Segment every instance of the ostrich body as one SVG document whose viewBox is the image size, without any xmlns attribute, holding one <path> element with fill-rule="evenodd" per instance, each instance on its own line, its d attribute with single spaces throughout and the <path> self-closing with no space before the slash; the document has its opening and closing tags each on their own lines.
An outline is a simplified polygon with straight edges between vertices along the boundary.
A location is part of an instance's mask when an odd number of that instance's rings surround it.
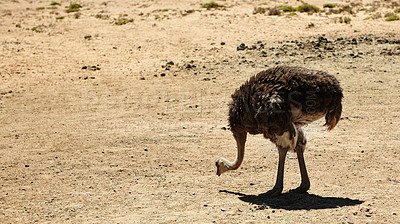
<svg viewBox="0 0 400 224">
<path fill-rule="evenodd" d="M 277 146 L 279 155 L 278 169 L 276 183 L 272 190 L 268 191 L 266 195 L 277 196 L 283 191 L 283 179 L 285 158 L 288 151 L 293 151 L 297 153 L 301 176 L 301 185 L 292 191 L 299 193 L 307 192 L 310 186 L 303 155 L 306 144 L 306 137 L 301 127 L 325 116 L 327 130 L 332 130 L 340 119 L 342 108 L 341 102 L 343 95 L 337 79 L 328 73 L 299 67 L 278 66 L 273 68 L 263 71 L 252 77 L 232 94 L 232 101 L 229 106 L 229 124 L 237 145 L 237 157 L 233 163 L 221 157 L 216 162 L 218 176 L 227 171 L 238 169 L 243 160 L 247 133 L 254 134 L 261 134 Z"/>
</svg>

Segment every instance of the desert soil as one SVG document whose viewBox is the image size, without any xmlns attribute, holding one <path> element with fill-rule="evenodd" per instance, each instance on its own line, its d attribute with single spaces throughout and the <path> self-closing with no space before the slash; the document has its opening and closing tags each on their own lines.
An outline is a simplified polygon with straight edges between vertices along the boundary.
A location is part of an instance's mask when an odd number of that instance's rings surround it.
<svg viewBox="0 0 400 224">
<path fill-rule="evenodd" d="M 385 21 L 385 17 L 400 7 L 399 1 L 307 1 L 322 9 L 319 13 L 284 12 L 280 15 L 269 15 L 268 9 L 282 5 L 300 6 L 301 1 L 217 1 L 226 7 L 208 10 L 200 6 L 207 1 L 191 0 L 147 0 L 79 1 L 79 12 L 65 13 L 71 1 L 61 0 L 59 5 L 51 5 L 52 1 L 0 0 L 0 223 L 393 223 L 400 223 L 400 21 Z M 327 132 L 322 119 L 306 127 L 308 142 L 305 158 L 311 182 L 309 194 L 286 193 L 300 184 L 300 175 L 295 153 L 288 154 L 286 161 L 284 195 L 270 199 L 262 195 L 274 186 L 279 154 L 274 145 L 260 136 L 248 136 L 244 164 L 237 170 L 216 176 L 215 160 L 221 156 L 233 160 L 236 154 L 236 144 L 227 126 L 227 111 L 231 93 L 253 74 L 276 65 L 292 65 L 327 71 L 337 77 L 344 90 L 342 119 L 334 130 Z M 323 7 L 323 3 L 337 3 L 336 12 Z M 128 23 L 121 25 L 115 24 L 123 18 Z"/>
</svg>

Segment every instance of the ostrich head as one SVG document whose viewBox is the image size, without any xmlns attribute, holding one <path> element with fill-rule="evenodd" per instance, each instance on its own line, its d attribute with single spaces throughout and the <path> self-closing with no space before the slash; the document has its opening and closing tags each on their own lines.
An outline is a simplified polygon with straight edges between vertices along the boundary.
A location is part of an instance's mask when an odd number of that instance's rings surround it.
<svg viewBox="0 0 400 224">
<path fill-rule="evenodd" d="M 228 166 L 227 168 L 227 163 L 230 163 L 222 158 L 221 158 L 217 160 L 215 164 L 216 164 L 217 168 L 217 175 L 219 176 L 223 173 L 229 170 Z"/>
</svg>

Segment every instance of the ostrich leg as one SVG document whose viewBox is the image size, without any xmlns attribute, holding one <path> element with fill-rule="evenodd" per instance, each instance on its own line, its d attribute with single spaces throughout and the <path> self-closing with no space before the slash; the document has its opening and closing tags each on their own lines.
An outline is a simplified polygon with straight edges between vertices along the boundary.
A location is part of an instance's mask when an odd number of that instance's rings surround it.
<svg viewBox="0 0 400 224">
<path fill-rule="evenodd" d="M 235 170 L 239 168 L 243 160 L 244 156 L 246 137 L 247 139 L 247 132 L 245 131 L 232 131 L 237 144 L 237 156 L 234 162 L 231 162 L 224 158 L 221 158 L 216 161 L 217 171 L 217 175 L 219 176 L 223 173 L 229 170 Z"/>
<path fill-rule="evenodd" d="M 303 153 L 305 149 L 306 143 L 306 138 L 304 133 L 302 129 L 300 127 L 298 130 L 298 139 L 297 144 L 295 150 L 297 154 L 300 169 L 301 177 L 301 185 L 297 188 L 290 191 L 292 192 L 299 193 L 303 193 L 307 192 L 310 187 L 310 183 L 305 164 Z"/>
<path fill-rule="evenodd" d="M 278 168 L 276 182 L 273 188 L 273 189 L 270 190 L 265 194 L 271 197 L 275 197 L 281 194 L 281 193 L 283 189 L 284 168 L 285 160 L 288 149 L 287 148 L 278 146 L 279 156 Z"/>
<path fill-rule="evenodd" d="M 286 156 L 288 151 L 294 149 L 298 140 L 298 137 L 297 130 L 292 122 L 291 127 L 294 132 L 293 134 L 290 134 L 290 131 L 285 132 L 282 136 L 277 135 L 275 136 L 276 138 L 274 142 L 277 145 L 279 154 L 279 159 L 278 166 L 277 177 L 275 185 L 271 190 L 266 193 L 266 195 L 273 197 L 280 195 L 283 189 L 284 167 Z"/>
</svg>

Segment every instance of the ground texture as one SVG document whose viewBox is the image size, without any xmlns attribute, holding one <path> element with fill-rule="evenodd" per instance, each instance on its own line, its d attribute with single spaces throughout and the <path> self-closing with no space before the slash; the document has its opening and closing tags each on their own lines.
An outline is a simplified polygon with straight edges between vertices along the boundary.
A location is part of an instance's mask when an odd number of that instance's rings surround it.
<svg viewBox="0 0 400 224">
<path fill-rule="evenodd" d="M 272 9 L 281 5 L 300 6 L 299 1 L 255 1 L 237 0 L 216 2 L 225 6 L 207 10 L 200 5 L 206 1 L 193 0 L 173 1 L 144 0 L 80 1 L 76 12 L 66 13 L 71 1 L 62 0 L 56 5 L 50 1 L 0 0 L 0 223 L 307 223 L 400 223 L 400 28 L 400 21 L 386 21 L 400 6 L 397 1 L 308 1 L 320 8 L 319 12 L 287 12 Z M 299 185 L 300 178 L 296 154 L 287 154 L 284 194 L 276 199 L 262 195 L 274 186 L 278 157 L 275 146 L 260 136 L 249 136 L 244 163 L 238 170 L 216 176 L 215 160 L 221 156 L 233 160 L 236 154 L 236 145 L 227 125 L 227 105 L 234 90 L 253 74 L 276 65 L 292 65 L 327 71 L 339 79 L 344 90 L 342 119 L 333 131 L 327 132 L 320 120 L 306 127 L 308 142 L 305 158 L 311 182 L 309 194 L 285 193 Z M 323 3 L 338 3 L 334 9 L 323 8 Z"/>
</svg>

